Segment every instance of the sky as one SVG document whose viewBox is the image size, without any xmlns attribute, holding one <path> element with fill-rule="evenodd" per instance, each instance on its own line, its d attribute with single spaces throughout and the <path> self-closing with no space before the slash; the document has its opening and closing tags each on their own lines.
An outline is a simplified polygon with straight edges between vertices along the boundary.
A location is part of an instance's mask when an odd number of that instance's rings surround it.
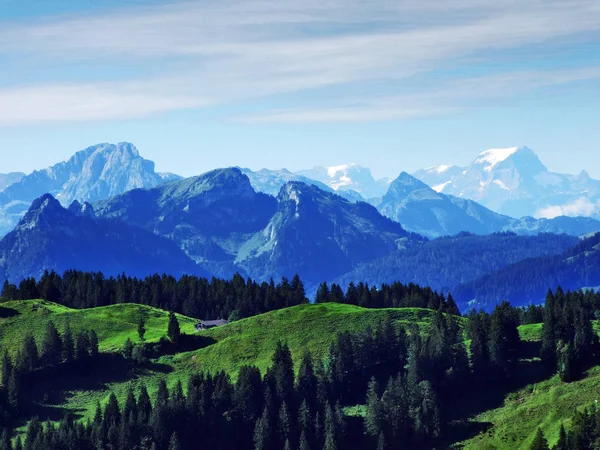
<svg viewBox="0 0 600 450">
<path fill-rule="evenodd" d="M 218 167 L 233 166 L 299 169 L 352 162 L 371 168 L 375 176 L 391 176 L 438 164 L 468 165 L 483 149 L 528 145 L 553 172 L 577 173 L 584 169 L 600 180 L 600 3 L 596 0 L 267 0 L 137 1 L 125 0 L 0 0 L 0 172 L 29 171 L 49 166 L 94 143 L 127 141 L 134 143 L 144 157 L 156 161 L 158 170 L 190 176 Z"/>
</svg>

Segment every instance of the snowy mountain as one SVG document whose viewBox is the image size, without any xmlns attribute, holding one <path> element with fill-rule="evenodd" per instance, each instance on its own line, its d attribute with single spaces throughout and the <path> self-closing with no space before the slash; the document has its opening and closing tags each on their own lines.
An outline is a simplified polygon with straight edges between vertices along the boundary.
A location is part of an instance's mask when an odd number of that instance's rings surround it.
<svg viewBox="0 0 600 450">
<path fill-rule="evenodd" d="M 600 181 L 591 179 L 586 172 L 576 175 L 567 175 L 550 172 L 533 151 L 525 146 L 492 149 L 482 152 L 471 165 L 465 168 L 441 166 L 416 172 L 414 176 L 429 185 L 438 192 L 476 201 L 496 212 L 514 217 L 531 216 L 541 218 L 552 218 L 560 216 L 575 216 L 600 217 Z"/>
<path fill-rule="evenodd" d="M 537 219 L 530 217 L 516 219 L 496 213 L 474 201 L 437 192 L 415 177 L 403 172 L 391 185 L 388 191 L 377 208 L 385 216 L 402 224 L 405 229 L 431 238 L 455 235 L 461 232 L 467 232 L 480 235 L 498 232 L 513 232 L 520 235 L 534 235 L 541 232 L 565 234 L 579 236 L 600 231 L 600 222 L 591 218 L 562 216 L 550 219 Z"/>
<path fill-rule="evenodd" d="M 354 191 L 358 193 L 366 200 L 383 196 L 387 190 L 392 180 L 387 178 L 376 180 L 369 169 L 353 163 L 343 165 L 327 167 L 316 167 L 312 169 L 296 172 L 296 174 L 310 179 L 322 182 L 338 193 L 346 191 Z"/>
<path fill-rule="evenodd" d="M 175 175 L 156 173 L 154 163 L 141 157 L 137 149 L 130 143 L 121 143 L 117 144 L 101 144 L 90 147 L 77 153 L 67 161 L 59 163 L 46 169 L 37 171 L 23 177 L 0 192 L 0 234 L 5 234 L 15 226 L 34 200 L 47 193 L 53 195 L 63 206 L 67 206 L 75 200 L 92 202 L 111 197 L 136 188 L 147 188 L 156 186 L 170 180 L 180 178 Z"/>
</svg>

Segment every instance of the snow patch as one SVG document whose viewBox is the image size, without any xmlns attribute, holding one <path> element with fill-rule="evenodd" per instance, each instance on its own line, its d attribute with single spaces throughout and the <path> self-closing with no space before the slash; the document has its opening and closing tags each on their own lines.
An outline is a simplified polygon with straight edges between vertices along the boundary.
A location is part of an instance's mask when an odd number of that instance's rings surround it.
<svg viewBox="0 0 600 450">
<path fill-rule="evenodd" d="M 347 164 L 336 166 L 327 167 L 327 171 L 328 175 L 330 178 L 334 178 L 338 172 L 346 172 L 351 168 L 356 166 L 355 162 L 350 164 Z"/>
<path fill-rule="evenodd" d="M 433 190 L 439 193 L 441 193 L 444 189 L 445 187 L 451 183 L 451 181 L 448 181 L 446 182 L 432 187 Z"/>
<path fill-rule="evenodd" d="M 498 186 L 502 189 L 505 190 L 510 191 L 510 187 L 509 189 L 501 180 L 494 180 L 493 183 Z"/>
<path fill-rule="evenodd" d="M 491 172 L 496 165 L 504 161 L 524 147 L 510 147 L 512 148 L 497 149 L 493 149 L 487 150 L 481 153 L 474 162 L 474 164 L 485 164 L 484 171 Z"/>
</svg>

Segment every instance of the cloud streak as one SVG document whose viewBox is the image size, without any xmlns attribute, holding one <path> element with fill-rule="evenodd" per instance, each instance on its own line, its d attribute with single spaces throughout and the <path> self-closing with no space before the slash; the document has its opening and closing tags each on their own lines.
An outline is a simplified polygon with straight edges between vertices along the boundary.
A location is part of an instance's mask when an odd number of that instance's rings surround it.
<svg viewBox="0 0 600 450">
<path fill-rule="evenodd" d="M 210 0 L 122 10 L 87 18 L 52 18 L 32 24 L 0 23 L 0 60 L 6 60 L 5 70 L 18 74 L 22 64 L 31 63 L 43 67 L 68 67 L 65 78 L 72 78 L 83 68 L 98 69 L 98 75 L 82 83 L 47 81 L 42 76 L 34 82 L 20 83 L 18 77 L 0 86 L 0 125 L 49 121 L 94 120 L 135 117 L 184 108 L 198 108 L 252 100 L 283 94 L 300 93 L 315 106 L 295 112 L 283 103 L 251 121 L 262 121 L 270 117 L 276 121 L 337 121 L 386 120 L 450 112 L 475 99 L 467 89 L 440 102 L 445 90 L 414 81 L 414 76 L 467 65 L 475 59 L 489 62 L 497 52 L 530 46 L 559 44 L 563 39 L 590 40 L 600 28 L 600 8 L 595 0 L 574 0 L 570 2 L 546 0 L 484 2 L 479 0 L 388 1 L 384 0 L 308 0 L 304 2 L 265 0 Z M 358 86 L 375 87 L 382 85 L 392 86 L 386 94 L 392 100 L 364 99 L 352 110 L 335 99 L 327 104 L 314 91 L 333 86 L 343 94 Z M 102 78 L 103 71 L 118 71 L 121 66 L 134 67 L 133 74 L 110 83 Z M 545 86 L 564 83 L 556 78 L 567 72 L 551 70 L 538 76 L 551 80 Z M 523 73 L 516 73 L 511 84 L 510 74 L 502 75 L 505 90 L 522 82 Z M 473 78 L 441 81 L 448 86 L 466 86 Z M 410 85 L 415 94 L 404 95 L 405 85 Z M 528 80 L 528 87 L 541 87 L 533 80 Z"/>
</svg>

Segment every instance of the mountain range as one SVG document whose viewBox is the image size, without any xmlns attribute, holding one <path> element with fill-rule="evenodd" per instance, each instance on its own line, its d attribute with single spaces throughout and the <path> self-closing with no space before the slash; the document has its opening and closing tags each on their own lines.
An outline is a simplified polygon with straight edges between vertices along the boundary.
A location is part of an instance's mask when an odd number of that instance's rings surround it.
<svg viewBox="0 0 600 450">
<path fill-rule="evenodd" d="M 573 261 L 570 256 L 560 258 L 578 245 L 579 237 L 600 231 L 600 222 L 586 217 L 514 218 L 496 212 L 468 198 L 448 194 L 436 184 L 433 188 L 404 171 L 394 180 L 375 180 L 369 171 L 354 165 L 295 173 L 285 170 L 216 169 L 199 176 L 183 179 L 174 175 L 156 173 L 153 163 L 142 158 L 133 145 L 124 143 L 115 145 L 103 144 L 81 151 L 65 162 L 26 176 L 15 175 L 16 182 L 0 192 L 0 203 L 13 221 L 18 220 L 17 226 L 0 241 L 0 275 L 12 281 L 39 275 L 45 270 L 101 270 L 110 275 L 123 271 L 140 276 L 154 272 L 188 273 L 230 276 L 237 272 L 260 280 L 300 274 L 310 293 L 323 281 L 385 283 L 398 281 L 426 284 L 443 291 L 456 291 L 462 306 L 491 305 L 499 299 L 469 285 L 510 270 L 525 270 L 519 264 L 533 257 L 537 263 L 549 257 L 553 264 L 539 263 L 560 273 Z M 530 150 L 519 149 L 478 158 L 477 164 L 484 173 L 541 170 Z M 579 253 L 586 276 L 569 273 L 570 286 L 598 286 L 589 274 L 600 267 L 587 250 Z M 454 173 L 451 182 L 466 170 L 449 167 L 424 171 L 430 174 Z M 514 303 L 536 301 L 538 292 L 533 291 Z M 517 278 L 513 291 L 528 292 L 524 281 Z M 537 274 L 537 279 L 553 283 L 559 278 Z"/>
<path fill-rule="evenodd" d="M 101 271 L 107 275 L 116 275 L 125 272 L 134 276 L 144 276 L 156 273 L 171 273 L 175 275 L 202 271 L 173 242 L 137 227 L 130 226 L 120 221 L 105 220 L 97 217 L 90 204 L 75 202 L 68 208 L 64 208 L 51 194 L 45 194 L 34 202 L 15 228 L 0 241 L 0 279 L 8 280 L 16 283 L 27 277 L 39 278 L 45 270 L 54 270 L 60 273 L 73 268 L 90 271 Z"/>
</svg>

